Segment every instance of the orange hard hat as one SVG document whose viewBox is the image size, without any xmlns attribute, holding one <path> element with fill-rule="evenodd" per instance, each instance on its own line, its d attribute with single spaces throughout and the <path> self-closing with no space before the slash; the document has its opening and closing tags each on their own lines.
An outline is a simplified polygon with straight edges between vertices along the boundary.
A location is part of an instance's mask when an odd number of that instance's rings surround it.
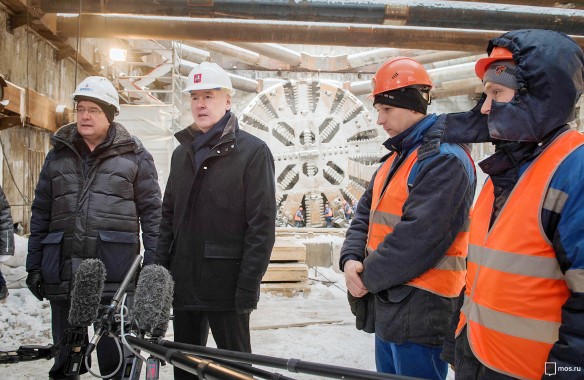
<svg viewBox="0 0 584 380">
<path fill-rule="evenodd" d="M 484 75 L 490 64 L 496 61 L 505 60 L 513 60 L 513 56 L 511 52 L 506 48 L 498 46 L 495 46 L 488 57 L 482 58 L 477 61 L 475 67 L 475 72 L 479 79 L 483 80 Z"/>
<path fill-rule="evenodd" d="M 372 84 L 373 90 L 371 94 L 373 96 L 384 92 L 412 86 L 427 87 L 428 91 L 432 86 L 432 82 L 427 72 L 421 64 L 411 58 L 405 57 L 396 57 L 382 64 L 372 79 Z"/>
</svg>

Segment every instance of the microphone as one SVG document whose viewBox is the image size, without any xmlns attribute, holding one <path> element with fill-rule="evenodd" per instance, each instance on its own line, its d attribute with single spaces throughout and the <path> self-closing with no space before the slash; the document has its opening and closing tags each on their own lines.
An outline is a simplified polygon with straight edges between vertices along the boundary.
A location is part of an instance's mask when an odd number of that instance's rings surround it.
<svg viewBox="0 0 584 380">
<path fill-rule="evenodd" d="M 74 326 L 80 326 L 87 327 L 97 320 L 106 273 L 104 264 L 98 259 L 86 259 L 81 262 L 75 274 L 71 296 L 71 305 L 68 318 L 69 323 Z"/>
<path fill-rule="evenodd" d="M 131 311 L 132 320 L 138 327 L 141 333 L 145 333 L 155 337 L 163 337 L 166 332 L 170 318 L 170 311 L 172 306 L 174 283 L 171 275 L 168 270 L 159 265 L 148 265 L 141 272 L 136 289 L 134 299 L 134 304 Z"/>
<path fill-rule="evenodd" d="M 132 281 L 137 270 L 140 266 L 140 264 L 143 256 L 137 255 L 135 259 L 111 301 L 109 305 L 105 307 L 105 310 L 100 317 L 98 321 L 99 325 L 96 330 L 94 335 L 88 345 L 86 351 L 85 355 L 88 356 L 92 353 L 99 341 L 102 335 L 110 332 L 112 328 L 114 314 L 118 309 L 120 301 L 126 291 L 128 285 Z"/>
<path fill-rule="evenodd" d="M 131 311 L 131 318 L 138 331 L 141 336 L 148 335 L 153 342 L 164 336 L 168 327 L 173 298 L 174 282 L 168 270 L 159 265 L 147 265 L 141 272 L 136 289 L 134 299 L 134 304 Z M 151 355 L 146 361 L 146 380 L 154 380 L 159 379 L 160 359 Z"/>
<path fill-rule="evenodd" d="M 100 303 L 105 280 L 105 265 L 98 259 L 87 259 L 82 261 L 78 267 L 74 277 L 68 321 L 73 327 L 66 329 L 65 334 L 65 346 L 72 347 L 70 354 L 68 355 L 65 370 L 68 375 L 78 375 L 80 371 L 83 360 L 83 355 L 81 352 L 81 347 L 84 343 L 86 331 L 84 328 L 90 326 L 93 322 L 97 320 Z"/>
</svg>

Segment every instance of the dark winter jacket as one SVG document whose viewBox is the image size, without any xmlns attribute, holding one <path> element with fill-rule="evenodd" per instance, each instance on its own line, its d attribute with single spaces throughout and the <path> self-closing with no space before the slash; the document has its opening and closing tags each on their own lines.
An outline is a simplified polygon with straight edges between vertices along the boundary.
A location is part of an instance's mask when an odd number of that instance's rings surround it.
<svg viewBox="0 0 584 380">
<path fill-rule="evenodd" d="M 489 50 L 496 46 L 504 46 L 511 50 L 518 67 L 518 79 L 525 90 L 519 90 L 514 100 L 506 104 L 499 103 L 491 109 L 489 117 L 478 113 L 483 100 L 470 112 L 450 115 L 447 121 L 444 139 L 448 141 L 465 142 L 482 142 L 488 139 L 497 142 L 496 154 L 481 162 L 481 167 L 491 178 L 495 186 L 495 210 L 499 210 L 521 176 L 533 161 L 561 132 L 569 128 L 566 122 L 572 120 L 575 105 L 584 89 L 584 54 L 578 45 L 561 33 L 539 30 L 522 30 L 507 33 L 489 42 Z M 571 294 L 562 308 L 562 319 L 559 331 L 559 339 L 550 352 L 548 361 L 563 367 L 581 366 L 584 355 L 584 283 L 581 275 L 584 271 L 584 172 L 584 147 L 580 147 L 571 153 L 561 164 L 551 178 L 548 193 L 561 200 L 552 205 L 544 203 L 541 210 L 541 224 L 555 251 L 561 271 L 572 279 L 568 283 Z M 454 333 L 458 318 L 453 323 L 444 352 L 445 358 L 452 362 L 454 349 L 453 345 Z M 513 137 L 516 141 L 511 152 L 502 150 L 504 145 L 496 141 L 502 136 Z M 465 350 L 467 355 L 473 355 L 467 343 L 458 341 L 467 337 L 462 333 L 456 341 L 457 356 L 459 350 Z M 574 372 L 558 372 L 556 378 L 574 378 Z M 481 134 L 472 133 L 467 129 L 469 120 L 473 121 L 475 130 L 482 130 Z M 530 113 L 529 119 L 525 119 L 523 115 Z"/>
<path fill-rule="evenodd" d="M 14 232 L 13 219 L 12 221 L 10 206 L 1 187 L 0 188 L 0 255 L 14 255 Z"/>
<path fill-rule="evenodd" d="M 473 164 L 464 148 L 455 144 L 440 144 L 439 138 L 445 115 L 439 116 L 429 115 L 411 128 L 405 138 L 401 134 L 385 143 L 386 147 L 393 149 L 397 157 L 390 173 L 390 179 L 401 163 L 418 147 L 418 160 L 413 167 L 408 179 L 409 195 L 403 207 L 404 212 L 401 221 L 377 248 L 376 254 L 364 257 L 367 239 L 374 175 L 366 191 L 361 198 L 341 251 L 340 264 L 342 269 L 347 260 L 363 261 L 364 269 L 361 278 L 367 289 L 375 295 L 375 332 L 382 340 L 397 343 L 410 342 L 434 346 L 442 345 L 449 319 L 454 311 L 456 299 L 447 298 L 404 284 L 427 271 L 441 259 L 458 234 L 467 224 L 476 182 Z M 403 140 L 397 145 L 395 139 Z"/>
<path fill-rule="evenodd" d="M 180 144 L 173 153 L 170 174 L 164 195 L 162 218 L 157 254 L 158 263 L 170 269 L 176 283 L 173 307 L 177 309 L 206 311 L 215 310 L 234 310 L 236 287 L 252 294 L 257 304 L 261 280 L 267 268 L 275 239 L 275 186 L 273 158 L 269 149 L 263 141 L 239 129 L 236 117 L 230 114 L 220 122 L 226 123 L 222 136 L 201 164 L 201 169 L 195 174 L 193 145 L 195 124 L 175 134 Z"/>
<path fill-rule="evenodd" d="M 79 137 L 76 124 L 67 125 L 58 130 L 52 138 L 53 148 L 47 155 L 35 192 L 35 198 L 32 205 L 31 230 L 26 267 L 27 271 L 42 269 L 44 294 L 50 300 L 66 299 L 70 289 L 72 275 L 82 259 L 99 258 L 105 265 L 107 274 L 104 296 L 116 290 L 140 249 L 139 231 L 141 226 L 145 265 L 154 262 L 161 208 L 161 198 L 156 169 L 151 154 L 120 124 L 114 122 L 115 134 L 110 133 L 110 142 L 96 147 L 97 157 L 92 157 L 92 165 L 87 166 L 76 148 L 75 140 Z"/>
</svg>

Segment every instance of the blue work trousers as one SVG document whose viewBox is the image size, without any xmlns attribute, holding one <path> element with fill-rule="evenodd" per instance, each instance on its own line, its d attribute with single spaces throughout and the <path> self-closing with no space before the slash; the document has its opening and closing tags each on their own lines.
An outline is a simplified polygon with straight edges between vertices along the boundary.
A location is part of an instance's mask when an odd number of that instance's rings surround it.
<svg viewBox="0 0 584 380">
<path fill-rule="evenodd" d="M 377 335 L 375 338 L 375 356 L 377 372 L 422 378 L 426 379 L 445 380 L 448 372 L 448 364 L 440 359 L 441 347 L 433 348 L 409 342 L 398 344 L 383 341 Z"/>
</svg>

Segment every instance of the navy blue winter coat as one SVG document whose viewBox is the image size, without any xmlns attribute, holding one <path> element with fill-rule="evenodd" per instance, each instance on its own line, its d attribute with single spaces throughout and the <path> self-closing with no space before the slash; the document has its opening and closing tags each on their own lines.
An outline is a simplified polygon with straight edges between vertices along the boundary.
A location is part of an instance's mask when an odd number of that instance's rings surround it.
<svg viewBox="0 0 584 380">
<path fill-rule="evenodd" d="M 88 173 L 74 142 L 78 137 L 77 126 L 73 123 L 59 129 L 51 139 L 54 147 L 47 155 L 36 187 L 32 210 L 26 271 L 42 270 L 44 296 L 50 300 L 63 300 L 68 298 L 73 274 L 81 261 L 88 258 L 100 258 L 104 264 L 107 272 L 104 296 L 113 295 L 140 250 L 139 232 L 141 227 L 145 264 L 154 263 L 161 209 L 161 198 L 156 169 L 151 155 L 137 139 L 133 138 L 121 124 L 115 123 L 109 128 L 115 128 L 115 135 L 109 146 L 95 160 Z"/>
<path fill-rule="evenodd" d="M 579 46 L 564 34 L 546 30 L 520 30 L 507 33 L 489 42 L 488 53 L 495 46 L 503 46 L 511 51 L 518 68 L 517 76 L 520 88 L 510 103 L 494 103 L 488 116 L 479 114 L 484 98 L 469 112 L 448 115 L 443 141 L 466 143 L 507 140 L 517 143 L 515 151 L 523 150 L 529 152 L 524 161 L 515 157 L 516 167 L 510 169 L 518 173 L 509 191 L 505 191 L 509 171 L 497 172 L 492 168 L 501 165 L 508 159 L 510 151 L 504 154 L 497 149 L 495 154 L 480 164 L 490 175 L 495 185 L 495 204 L 503 204 L 516 182 L 533 161 L 557 136 L 570 127 L 566 123 L 574 119 L 575 106 L 584 90 L 584 54 Z M 542 204 L 541 215 L 541 224 L 556 253 L 559 265 L 564 274 L 571 271 L 569 285 L 571 294 L 562 309 L 562 318 L 558 340 L 550 352 L 548 361 L 563 367 L 583 366 L 584 360 L 584 270 L 584 147 L 580 147 L 571 153 L 557 169 L 550 181 L 548 190 L 560 194 L 563 201 L 551 207 Z M 453 362 L 453 335 L 457 319 L 452 322 L 452 330 L 445 346 L 445 358 Z M 558 372 L 554 378 L 574 378 L 574 372 Z M 457 355 L 460 347 L 468 346 L 457 340 Z M 466 339 L 466 335 L 461 335 L 458 339 Z M 527 144 L 535 145 L 532 149 Z"/>
<path fill-rule="evenodd" d="M 418 160 L 414 165 L 408 179 L 409 195 L 403 207 L 404 212 L 400 222 L 378 247 L 376 254 L 364 257 L 368 230 L 374 175 L 366 191 L 359 201 L 356 213 L 347 233 L 341 252 L 340 263 L 342 269 L 347 260 L 363 261 L 364 269 L 361 278 L 367 289 L 375 295 L 375 334 L 383 340 L 400 344 L 407 341 L 436 347 L 442 344 L 448 328 L 448 323 L 456 305 L 456 299 L 443 297 L 405 284 L 434 266 L 444 255 L 460 231 L 467 226 L 469 211 L 473 200 L 476 181 L 473 164 L 464 148 L 456 144 L 440 144 L 439 138 L 445 115 L 429 115 L 410 128 L 410 134 L 397 147 L 390 138 L 384 145 L 397 156 L 390 173 L 390 179 L 399 166 L 415 149 L 419 147 Z"/>
</svg>

